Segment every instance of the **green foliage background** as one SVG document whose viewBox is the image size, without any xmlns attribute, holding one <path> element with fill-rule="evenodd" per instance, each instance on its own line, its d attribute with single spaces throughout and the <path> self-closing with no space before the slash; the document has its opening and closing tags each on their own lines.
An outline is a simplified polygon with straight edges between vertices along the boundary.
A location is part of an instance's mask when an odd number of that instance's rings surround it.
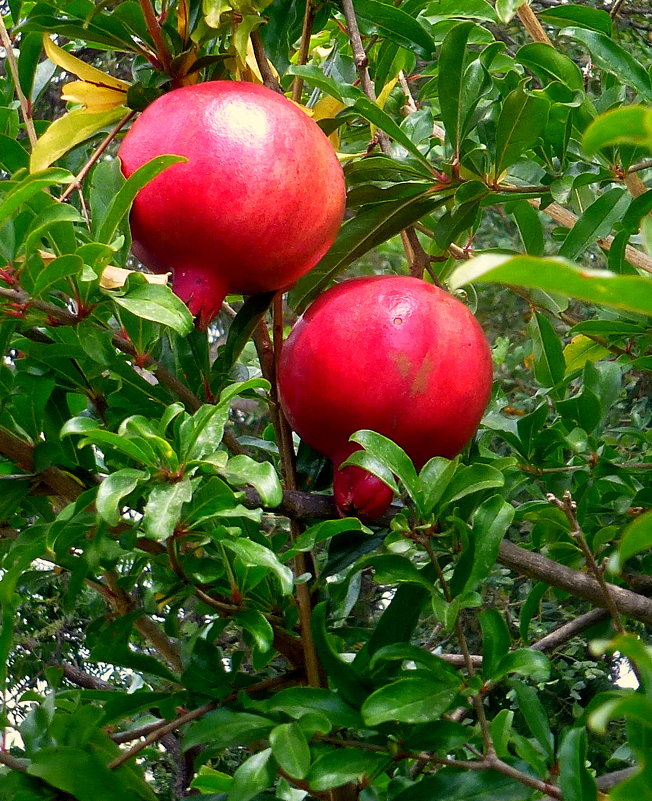
<svg viewBox="0 0 652 801">
<path fill-rule="evenodd" d="M 652 657 L 646 630 L 652 620 L 651 557 L 652 188 L 651 12 L 619 1 L 612 4 L 465 0 L 359 0 L 330 3 L 193 1 L 12 1 L 1 4 L 4 58 L 0 89 L 0 558 L 0 679 L 3 689 L 0 797 L 9 801 L 163 799 L 410 801 L 652 799 Z M 222 78 L 261 81 L 304 104 L 336 142 L 348 179 L 348 217 L 332 250 L 284 299 L 233 297 L 207 333 L 195 330 L 189 312 L 167 287 L 149 283 L 130 254 L 129 209 L 138 190 L 173 161 L 162 156 L 125 183 L 113 154 L 136 112 L 174 86 Z M 356 460 L 395 487 L 398 505 L 374 525 L 336 517 L 327 462 L 302 443 L 294 451 L 275 402 L 273 341 L 324 288 L 348 276 L 373 273 L 423 276 L 457 293 L 476 313 L 492 344 L 496 379 L 492 400 L 474 442 L 455 460 L 433 459 L 419 473 L 397 446 L 373 432 L 358 432 Z M 64 86 L 75 78 L 94 81 L 85 64 L 121 80 L 110 102 L 87 82 L 83 96 Z M 109 285 L 113 266 L 136 271 Z"/>
</svg>

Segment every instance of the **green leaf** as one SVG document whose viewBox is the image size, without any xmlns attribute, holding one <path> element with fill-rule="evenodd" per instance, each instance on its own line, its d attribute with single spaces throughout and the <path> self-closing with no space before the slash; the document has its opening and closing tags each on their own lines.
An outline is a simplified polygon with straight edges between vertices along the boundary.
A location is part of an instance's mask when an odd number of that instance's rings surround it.
<svg viewBox="0 0 652 801">
<path fill-rule="evenodd" d="M 609 12 L 602 9 L 574 4 L 569 4 L 548 8 L 544 8 L 536 13 L 539 19 L 546 23 L 560 27 L 565 27 L 575 25 L 605 34 L 611 37 L 613 25 Z"/>
<path fill-rule="evenodd" d="M 117 525 L 120 519 L 120 507 L 122 499 L 134 490 L 137 485 L 148 478 L 148 473 L 140 470 L 126 468 L 110 474 L 103 480 L 98 489 L 96 501 L 96 507 L 99 515 L 110 525 Z"/>
<path fill-rule="evenodd" d="M 578 258 L 586 249 L 590 245 L 598 239 L 607 235 L 617 221 L 621 219 L 630 201 L 630 197 L 624 189 L 615 188 L 608 191 L 599 197 L 584 211 L 566 237 L 559 250 L 559 256 L 570 260 Z"/>
<path fill-rule="evenodd" d="M 544 231 L 539 213 L 525 200 L 518 200 L 505 205 L 505 211 L 513 216 L 519 231 L 526 253 L 533 256 L 542 256 L 544 252 Z"/>
<path fill-rule="evenodd" d="M 335 242 L 315 268 L 297 282 L 290 294 L 291 307 L 300 312 L 343 271 L 354 261 L 373 248 L 397 234 L 402 230 L 433 210 L 444 201 L 441 197 L 436 197 L 429 191 L 415 197 L 403 198 L 394 201 L 366 206 L 354 217 L 346 221 L 342 226 Z"/>
<path fill-rule="evenodd" d="M 32 288 L 31 293 L 34 297 L 41 297 L 66 278 L 76 277 L 80 274 L 84 267 L 82 259 L 77 254 L 68 254 L 57 258 L 45 266 L 38 274 Z"/>
<path fill-rule="evenodd" d="M 232 786 L 233 782 L 233 777 L 209 767 L 203 764 L 199 769 L 198 773 L 190 784 L 190 788 L 198 790 L 200 794 L 221 793 L 228 793 Z"/>
<path fill-rule="evenodd" d="M 51 228 L 61 222 L 82 222 L 83 218 L 77 210 L 69 204 L 55 202 L 54 204 L 46 208 L 36 219 L 30 228 L 29 234 L 24 241 L 22 249 L 27 257 L 41 245 L 43 239 Z M 51 273 L 54 262 L 50 262 L 44 272 Z M 39 287 L 38 294 L 43 294 L 45 289 Z M 55 282 L 49 281 L 46 286 Z M 36 294 L 33 289 L 32 294 Z"/>
<path fill-rule="evenodd" d="M 532 340 L 534 363 L 534 372 L 537 382 L 543 387 L 554 387 L 563 380 L 565 373 L 565 363 L 561 341 L 546 316 L 536 311 L 532 316 L 528 327 L 528 331 Z"/>
<path fill-rule="evenodd" d="M 435 43 L 431 34 L 418 19 L 400 8 L 374 0 L 356 0 L 355 9 L 357 16 L 370 22 L 385 36 L 399 45 L 427 59 L 431 59 L 434 55 Z"/>
<path fill-rule="evenodd" d="M 110 245 L 118 228 L 123 219 L 128 213 L 136 196 L 141 189 L 167 168 L 174 164 L 187 161 L 185 157 L 174 155 L 164 155 L 155 157 L 137 169 L 123 184 L 108 208 L 97 233 L 97 241 Z"/>
<path fill-rule="evenodd" d="M 584 133 L 582 140 L 582 146 L 587 155 L 593 155 L 602 148 L 614 145 L 625 144 L 640 145 L 652 151 L 652 109 L 647 106 L 636 105 L 613 109 L 600 116 L 591 123 Z"/>
<path fill-rule="evenodd" d="M 231 746 L 246 746 L 256 741 L 267 737 L 274 725 L 274 721 L 265 717 L 249 713 L 234 711 L 225 707 L 209 712 L 199 720 L 193 722 L 185 733 L 183 739 L 183 747 L 184 751 L 199 745 L 209 744 L 211 748 L 221 749 Z"/>
<path fill-rule="evenodd" d="M 520 648 L 505 654 L 496 667 L 490 678 L 492 682 L 497 682 L 509 674 L 516 673 L 526 676 L 537 682 L 546 682 L 550 675 L 550 663 L 548 657 L 540 651 L 524 648 Z"/>
<path fill-rule="evenodd" d="M 455 25 L 446 35 L 442 42 L 439 57 L 439 65 L 438 90 L 442 121 L 448 137 L 453 147 L 454 153 L 454 158 L 459 158 L 459 150 L 462 131 L 462 116 L 467 113 L 467 109 L 462 107 L 463 79 L 465 64 L 466 46 L 470 33 L 475 27 L 475 23 L 469 22 L 464 22 Z"/>
<path fill-rule="evenodd" d="M 70 150 L 91 137 L 106 127 L 118 121 L 128 113 L 128 109 L 121 106 L 106 111 L 98 112 L 90 112 L 85 109 L 79 109 L 69 112 L 52 123 L 38 140 L 32 152 L 30 162 L 30 171 L 35 174 L 46 168 Z"/>
<path fill-rule="evenodd" d="M 558 293 L 604 306 L 652 315 L 652 296 L 650 279 L 639 276 L 623 276 L 604 270 L 592 270 L 581 268 L 565 260 L 552 258 L 544 259 L 527 256 L 507 256 L 496 254 L 486 254 L 477 257 L 458 267 L 450 277 L 449 284 L 453 290 L 470 283 L 483 282 L 493 282 L 509 284 Z"/>
<path fill-rule="evenodd" d="M 534 146 L 543 132 L 548 118 L 550 103 L 544 96 L 528 94 L 520 87 L 508 95 L 504 101 L 496 127 L 496 150 L 494 174 L 497 180 L 506 169 L 517 161 L 525 151 Z"/>
<path fill-rule="evenodd" d="M 390 761 L 390 756 L 358 749 L 339 748 L 322 755 L 313 763 L 307 777 L 308 784 L 313 791 L 322 792 L 349 783 L 358 783 L 367 782 L 387 765 Z"/>
<path fill-rule="evenodd" d="M 144 280 L 135 282 L 130 277 L 127 290 L 124 294 L 108 292 L 114 303 L 138 317 L 168 326 L 181 336 L 185 336 L 191 332 L 194 326 L 193 319 L 185 303 L 167 286 L 150 283 Z"/>
<path fill-rule="evenodd" d="M 174 533 L 175 527 L 180 518 L 183 504 L 189 502 L 192 498 L 192 486 L 190 478 L 186 477 L 180 481 L 170 484 L 159 484 L 154 486 L 149 495 L 144 511 L 144 518 L 143 525 L 145 536 L 149 538 L 161 541 L 168 539 Z"/>
<path fill-rule="evenodd" d="M 440 657 L 423 648 L 406 643 L 392 643 L 379 649 L 374 654 L 370 663 L 370 669 L 374 669 L 383 661 L 399 661 L 403 662 L 407 660 L 421 666 L 432 674 L 433 679 L 449 686 L 459 688 L 461 684 L 461 677 L 455 668 L 446 662 Z"/>
<path fill-rule="evenodd" d="M 538 613 L 542 597 L 549 590 L 549 585 L 544 582 L 538 582 L 533 587 L 528 594 L 526 599 L 521 609 L 519 620 L 519 632 L 521 639 L 526 642 L 530 623 L 534 616 Z"/>
<path fill-rule="evenodd" d="M 273 784 L 276 774 L 275 766 L 271 748 L 266 748 L 251 756 L 236 770 L 228 797 L 230 801 L 248 801 Z"/>
<path fill-rule="evenodd" d="M 533 791 L 518 781 L 490 770 L 474 771 L 443 768 L 434 775 L 426 776 L 394 796 L 393 801 L 433 801 L 437 799 L 443 801 L 529 801 L 533 796 Z"/>
<path fill-rule="evenodd" d="M 69 171 L 58 168 L 53 168 L 28 176 L 18 183 L 7 182 L 5 196 L 0 205 L 0 226 L 4 224 L 17 209 L 35 195 L 51 186 L 70 183 L 75 179 Z"/>
<path fill-rule="evenodd" d="M 269 740 L 273 755 L 281 768 L 291 777 L 297 779 L 304 779 L 310 767 L 311 759 L 310 749 L 300 726 L 294 722 L 277 725 L 270 733 Z"/>
<path fill-rule="evenodd" d="M 240 454 L 229 459 L 225 467 L 219 471 L 229 483 L 238 486 L 249 485 L 255 488 L 259 495 L 264 506 L 269 507 L 279 506 L 283 498 L 283 489 L 277 473 L 273 465 L 269 462 L 258 462 L 246 455 Z"/>
<path fill-rule="evenodd" d="M 552 734 L 546 713 L 538 697 L 535 689 L 517 680 L 511 680 L 508 685 L 515 693 L 518 705 L 528 728 L 550 758 L 554 756 L 554 738 Z"/>
<path fill-rule="evenodd" d="M 330 682 L 346 702 L 357 708 L 368 695 L 368 688 L 351 665 L 344 661 L 334 647 L 326 630 L 326 602 L 322 602 L 315 607 L 312 614 L 312 626 L 316 649 L 321 664 L 329 678 Z"/>
<path fill-rule="evenodd" d="M 503 709 L 494 718 L 490 724 L 490 733 L 498 757 L 502 759 L 509 757 L 509 743 L 514 716 L 513 710 Z"/>
<path fill-rule="evenodd" d="M 420 676 L 400 679 L 382 687 L 371 694 L 362 705 L 361 711 L 366 724 L 371 727 L 387 721 L 397 721 L 407 723 L 423 723 L 439 719 L 443 713 L 447 711 L 457 695 L 457 689 L 442 686 L 440 681 Z"/>
<path fill-rule="evenodd" d="M 418 568 L 407 558 L 398 554 L 375 554 L 367 557 L 358 563 L 360 567 L 373 566 L 375 572 L 374 579 L 378 584 L 385 585 L 399 583 L 408 583 L 419 584 L 431 592 L 435 591 L 432 582 L 420 572 Z"/>
<path fill-rule="evenodd" d="M 490 465 L 478 463 L 459 467 L 443 493 L 441 505 L 451 504 L 473 493 L 504 486 L 505 480 L 502 473 Z"/>
<path fill-rule="evenodd" d="M 563 736 L 559 745 L 558 761 L 559 767 L 559 787 L 563 795 L 564 801 L 597 801 L 598 795 L 595 777 L 587 770 L 586 761 L 588 748 L 586 728 L 572 728 L 567 730 Z"/>
<path fill-rule="evenodd" d="M 610 568 L 616 572 L 620 570 L 625 562 L 633 556 L 637 554 L 652 548 L 652 511 L 649 511 L 639 516 L 630 524 L 625 529 L 619 543 L 617 551 L 610 561 Z"/>
<path fill-rule="evenodd" d="M 547 44 L 541 43 L 529 43 L 520 48 L 516 55 L 516 61 L 522 64 L 545 82 L 558 81 L 570 89 L 583 91 L 584 83 L 581 71 L 572 59 Z"/>
<path fill-rule="evenodd" d="M 643 66 L 630 53 L 607 36 L 601 33 L 583 28 L 570 27 L 560 30 L 560 36 L 567 36 L 583 44 L 589 49 L 594 64 L 600 68 L 616 76 L 619 80 L 640 92 L 647 100 L 652 101 L 652 88 L 650 77 Z"/>
<path fill-rule="evenodd" d="M 267 652 L 272 647 L 274 636 L 274 632 L 272 626 L 262 612 L 254 608 L 249 608 L 236 613 L 233 618 L 235 624 L 241 627 L 251 634 L 255 642 L 257 648 L 263 653 Z"/>
<path fill-rule="evenodd" d="M 443 496 L 454 476 L 459 464 L 459 457 L 449 460 L 442 457 L 434 457 L 427 462 L 419 473 L 419 481 L 423 495 L 422 507 L 426 516 L 431 514 Z"/>
<path fill-rule="evenodd" d="M 359 531 L 371 535 L 371 529 L 361 523 L 358 518 L 341 518 L 343 519 L 322 521 L 310 527 L 300 534 L 289 549 L 280 557 L 285 564 L 299 552 L 310 551 L 318 544 L 342 532 Z"/>
<path fill-rule="evenodd" d="M 503 23 L 507 23 L 511 21 L 516 14 L 518 10 L 527 0 L 496 0 L 496 4 L 495 4 L 498 20 Z"/>
<path fill-rule="evenodd" d="M 374 458 L 382 464 L 395 475 L 404 486 L 414 503 L 418 505 L 420 498 L 420 489 L 418 485 L 417 473 L 413 463 L 403 449 L 385 436 L 369 430 L 362 430 L 355 432 L 349 439 L 360 445 Z"/>
<path fill-rule="evenodd" d="M 479 613 L 478 618 L 482 633 L 482 676 L 487 681 L 491 681 L 500 663 L 508 653 L 511 641 L 511 637 L 503 614 L 496 609 L 487 609 Z"/>
<path fill-rule="evenodd" d="M 275 553 L 268 548 L 254 541 L 242 537 L 237 539 L 230 539 L 222 540 L 222 544 L 228 549 L 235 553 L 247 567 L 263 567 L 272 572 L 278 580 L 283 595 L 291 595 L 293 591 L 293 572 L 281 563 Z"/>
</svg>

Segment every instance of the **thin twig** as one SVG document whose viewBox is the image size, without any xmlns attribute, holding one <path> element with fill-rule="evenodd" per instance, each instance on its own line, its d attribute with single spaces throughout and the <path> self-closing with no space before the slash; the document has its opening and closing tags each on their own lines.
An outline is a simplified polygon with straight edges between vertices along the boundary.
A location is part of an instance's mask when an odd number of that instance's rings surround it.
<svg viewBox="0 0 652 801">
<path fill-rule="evenodd" d="M 306 65 L 310 50 L 310 40 L 312 33 L 314 18 L 314 9 L 313 0 L 305 0 L 306 4 L 303 21 L 301 37 L 297 61 L 298 65 Z M 301 100 L 304 80 L 301 76 L 295 75 L 292 86 L 292 100 L 298 104 Z"/>
<path fill-rule="evenodd" d="M 528 647 L 535 650 L 542 651 L 548 651 L 556 649 L 587 629 L 609 617 L 609 612 L 604 609 L 594 609 L 589 612 L 584 614 L 569 622 L 558 627 Z"/>
<path fill-rule="evenodd" d="M 113 770 L 131 759 L 148 746 L 158 741 L 167 734 L 176 730 L 187 723 L 202 717 L 209 712 L 216 709 L 218 705 L 224 705 L 235 700 L 241 692 L 250 695 L 275 689 L 292 684 L 300 675 L 300 671 L 290 671 L 284 675 L 262 681 L 233 693 L 218 701 L 211 701 L 195 709 L 181 715 L 169 722 L 150 731 L 144 740 L 118 756 L 108 765 L 109 769 Z"/>
<path fill-rule="evenodd" d="M 652 169 L 652 160 L 648 160 L 646 161 L 640 162 L 632 166 L 627 169 L 627 173 L 637 172 L 649 169 Z"/>
<path fill-rule="evenodd" d="M 0 763 L 13 770 L 21 772 L 27 772 L 27 763 L 4 751 L 0 751 Z"/>
<path fill-rule="evenodd" d="M 31 103 L 24 94 L 21 87 L 20 82 L 17 62 L 13 50 L 13 45 L 6 27 L 4 21 L 2 14 L 0 12 L 0 40 L 5 50 L 7 60 L 14 84 L 15 91 L 18 98 L 28 138 L 33 149 L 37 142 L 37 138 L 31 113 Z"/>
<path fill-rule="evenodd" d="M 64 202 L 75 190 L 80 189 L 83 182 L 92 168 L 96 163 L 114 139 L 119 132 L 136 114 L 135 110 L 130 110 L 105 137 L 76 176 L 74 181 L 67 187 L 59 199 Z"/>
<path fill-rule="evenodd" d="M 164 71 L 168 76 L 172 77 L 172 60 L 151 0 L 138 0 L 142 10 L 147 28 L 154 44 L 157 57 Z"/>
<path fill-rule="evenodd" d="M 616 629 L 621 635 L 625 632 L 620 613 L 607 583 L 604 578 L 604 573 L 598 565 L 587 543 L 578 521 L 577 514 L 577 506 L 568 489 L 560 499 L 550 492 L 546 496 L 549 501 L 564 513 L 570 526 L 570 535 L 577 542 L 585 557 L 588 567 L 604 593 L 605 605 L 612 617 Z"/>
<path fill-rule="evenodd" d="M 610 11 L 610 15 L 612 19 L 615 19 L 620 12 L 621 8 L 624 4 L 625 0 L 616 0 L 612 7 Z"/>
<path fill-rule="evenodd" d="M 278 93 L 282 93 L 282 89 L 278 81 L 271 68 L 259 31 L 256 29 L 251 32 L 250 36 L 255 58 L 263 80 L 264 85 L 269 88 Z"/>
</svg>

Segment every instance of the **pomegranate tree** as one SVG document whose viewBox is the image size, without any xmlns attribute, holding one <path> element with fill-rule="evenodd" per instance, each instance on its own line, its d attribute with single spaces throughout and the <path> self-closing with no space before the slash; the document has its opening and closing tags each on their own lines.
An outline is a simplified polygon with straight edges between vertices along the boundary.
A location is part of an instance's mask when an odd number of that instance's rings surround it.
<svg viewBox="0 0 652 801">
<path fill-rule="evenodd" d="M 315 265 L 333 243 L 342 220 L 345 198 L 343 173 L 332 146 L 317 124 L 299 107 L 286 98 L 262 86 L 244 82 L 216 81 L 180 88 L 163 95 L 146 108 L 125 137 L 118 152 L 126 178 L 150 159 L 165 154 L 184 156 L 188 161 L 170 166 L 138 193 L 130 215 L 134 255 L 155 272 L 173 271 L 173 290 L 185 301 L 204 327 L 218 311 L 226 293 L 258 293 L 286 288 Z"/>
<path fill-rule="evenodd" d="M 338 467 L 359 446 L 348 439 L 358 429 L 372 429 L 399 443 L 419 468 L 433 456 L 453 457 L 460 452 L 475 433 L 489 399 L 492 382 L 491 352 L 479 323 L 466 306 L 446 292 L 419 279 L 409 277 L 379 276 L 346 281 L 325 292 L 296 323 L 283 348 L 279 371 L 279 388 L 282 406 L 291 426 L 306 442 L 331 459 L 334 466 L 334 494 L 341 514 L 356 514 L 371 519 L 383 513 L 393 497 L 388 487 L 373 475 L 355 466 Z"/>
</svg>

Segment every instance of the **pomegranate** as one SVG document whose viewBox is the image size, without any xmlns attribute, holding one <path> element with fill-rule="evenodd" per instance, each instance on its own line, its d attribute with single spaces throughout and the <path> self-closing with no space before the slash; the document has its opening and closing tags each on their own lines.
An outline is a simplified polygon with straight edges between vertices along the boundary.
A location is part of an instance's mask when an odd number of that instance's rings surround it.
<svg viewBox="0 0 652 801">
<path fill-rule="evenodd" d="M 134 255 L 155 272 L 173 271 L 173 289 L 187 304 L 204 328 L 220 308 L 226 293 L 259 293 L 286 288 L 315 265 L 334 241 L 343 217 L 345 198 L 344 175 L 332 146 L 317 124 L 292 101 L 262 86 L 244 82 L 216 81 L 176 89 L 162 96 L 145 109 L 124 138 L 118 153 L 126 178 L 151 158 L 164 154 L 184 155 L 189 161 L 170 166 L 139 192 L 130 213 Z"/>
<path fill-rule="evenodd" d="M 391 502 L 392 493 L 383 482 L 357 466 L 338 467 L 359 446 L 348 439 L 357 429 L 372 429 L 392 439 L 404 449 L 419 469 L 433 456 L 452 457 L 461 451 L 476 431 L 488 401 L 492 384 L 491 352 L 480 325 L 466 306 L 443 290 L 413 277 L 380 276 L 348 280 L 324 292 L 297 322 L 284 345 L 279 366 L 279 388 L 281 403 L 290 425 L 308 443 L 332 460 L 334 467 L 334 494 L 340 512 L 372 519 L 380 515 Z"/>
</svg>

